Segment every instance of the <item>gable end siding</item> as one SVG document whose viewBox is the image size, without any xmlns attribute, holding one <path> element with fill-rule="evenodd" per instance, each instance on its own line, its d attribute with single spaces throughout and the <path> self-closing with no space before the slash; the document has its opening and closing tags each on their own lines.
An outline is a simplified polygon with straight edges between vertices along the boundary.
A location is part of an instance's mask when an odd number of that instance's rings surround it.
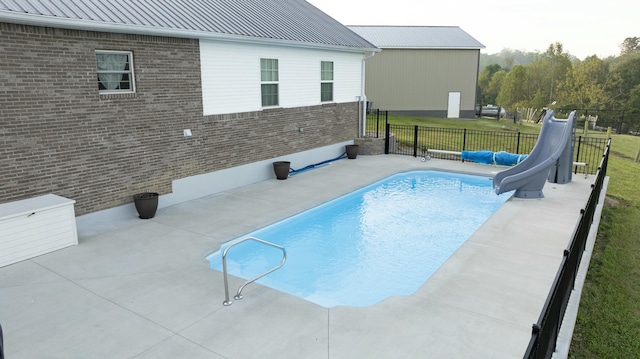
<svg viewBox="0 0 640 359">
<path fill-rule="evenodd" d="M 279 69 L 279 107 L 286 108 L 320 105 L 320 61 L 333 61 L 335 70 L 334 93 L 334 103 L 355 102 L 360 93 L 361 79 L 362 53 L 346 53 L 274 46 L 261 46 L 213 41 L 200 41 L 200 60 L 202 68 L 202 86 L 204 115 L 214 115 L 261 110 L 260 75 L 260 58 L 278 59 Z"/>
</svg>

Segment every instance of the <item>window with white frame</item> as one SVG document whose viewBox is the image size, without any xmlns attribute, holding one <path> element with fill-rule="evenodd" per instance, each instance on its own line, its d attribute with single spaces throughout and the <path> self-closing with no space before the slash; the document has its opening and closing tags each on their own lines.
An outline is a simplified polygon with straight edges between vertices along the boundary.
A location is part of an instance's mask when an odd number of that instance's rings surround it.
<svg viewBox="0 0 640 359">
<path fill-rule="evenodd" d="M 278 59 L 270 59 L 260 58 L 261 78 L 261 89 L 262 105 L 263 107 L 278 106 L 279 102 L 278 95 Z"/>
<path fill-rule="evenodd" d="M 333 69 L 334 65 L 332 61 L 321 61 L 321 102 L 333 101 L 333 79 L 334 81 L 333 73 Z"/>
<path fill-rule="evenodd" d="M 133 66 L 133 54 L 129 51 L 108 51 L 98 50 L 96 53 L 96 59 L 97 73 L 99 93 L 128 93 L 135 92 L 135 88 Z"/>
</svg>

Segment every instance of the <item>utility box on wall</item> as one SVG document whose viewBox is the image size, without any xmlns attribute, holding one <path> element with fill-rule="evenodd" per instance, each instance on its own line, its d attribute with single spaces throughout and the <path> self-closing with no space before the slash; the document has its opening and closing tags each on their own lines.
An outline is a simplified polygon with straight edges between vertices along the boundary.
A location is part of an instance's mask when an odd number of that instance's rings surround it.
<svg viewBox="0 0 640 359">
<path fill-rule="evenodd" d="M 0 267 L 48 253 L 59 249 L 78 244 L 74 207 L 75 201 L 52 194 L 6 203 L 0 205 Z"/>
</svg>

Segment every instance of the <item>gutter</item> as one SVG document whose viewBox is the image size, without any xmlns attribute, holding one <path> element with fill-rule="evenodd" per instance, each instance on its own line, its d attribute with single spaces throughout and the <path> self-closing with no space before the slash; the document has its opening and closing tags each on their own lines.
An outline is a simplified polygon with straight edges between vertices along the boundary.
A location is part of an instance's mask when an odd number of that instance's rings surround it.
<svg viewBox="0 0 640 359">
<path fill-rule="evenodd" d="M 383 49 L 395 49 L 402 50 L 400 49 L 411 50 L 481 50 L 485 48 L 485 46 L 393 46 L 377 45 Z"/>
<path fill-rule="evenodd" d="M 365 61 L 375 56 L 376 52 L 382 51 L 378 48 L 377 51 L 373 51 L 368 55 L 363 55 L 362 61 L 361 72 L 361 90 L 360 99 L 363 104 L 358 107 L 359 111 L 359 123 L 361 126 L 361 136 L 366 136 L 366 111 L 367 101 L 365 91 Z"/>
</svg>

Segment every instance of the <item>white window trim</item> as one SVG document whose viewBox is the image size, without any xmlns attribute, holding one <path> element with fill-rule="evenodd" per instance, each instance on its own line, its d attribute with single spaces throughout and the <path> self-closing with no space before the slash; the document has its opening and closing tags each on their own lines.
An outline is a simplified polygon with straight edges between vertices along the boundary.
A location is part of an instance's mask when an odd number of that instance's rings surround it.
<svg viewBox="0 0 640 359">
<path fill-rule="evenodd" d="M 95 50 L 95 54 L 124 54 L 128 56 L 129 62 L 129 71 L 122 71 L 122 73 L 126 73 L 130 75 L 131 89 L 129 90 L 99 90 L 99 94 L 125 94 L 136 93 L 136 85 L 134 69 L 134 65 L 133 52 L 131 51 L 102 50 L 101 50 Z M 96 64 L 96 73 L 98 72 L 97 67 L 97 61 Z"/>
<path fill-rule="evenodd" d="M 260 103 L 262 108 L 275 108 L 280 107 L 280 89 L 279 82 L 277 81 L 261 81 L 260 85 L 277 85 L 277 101 L 278 103 L 274 105 L 263 105 L 262 102 L 262 95 L 263 97 L 262 91 L 262 87 L 260 92 L 261 98 Z"/>
<path fill-rule="evenodd" d="M 320 71 L 321 79 L 320 83 L 323 84 L 332 84 L 332 91 L 331 95 L 332 99 L 330 100 L 322 100 L 322 92 L 320 95 L 320 102 L 323 103 L 329 103 L 334 102 L 335 98 L 335 86 L 334 82 L 335 78 L 335 63 L 334 61 L 330 61 L 322 60 L 320 63 Z M 332 64 L 332 70 L 331 72 L 332 76 L 332 80 L 322 80 L 322 63 L 326 63 L 324 62 L 328 62 Z"/>
<path fill-rule="evenodd" d="M 262 88 L 260 91 L 260 97 L 261 95 L 260 102 L 261 108 L 279 108 L 281 100 L 280 95 L 280 88 L 279 84 L 280 72 L 280 62 L 278 58 L 260 58 L 260 60 L 264 59 L 269 60 L 278 60 L 278 66 L 277 70 L 278 76 L 278 80 L 274 81 L 263 81 L 261 76 L 260 86 L 261 85 L 269 85 L 273 84 L 277 85 L 277 104 L 273 105 L 268 105 L 266 106 L 262 104 L 262 95 L 263 97 Z M 262 65 L 260 65 L 260 72 L 262 72 Z"/>
</svg>

